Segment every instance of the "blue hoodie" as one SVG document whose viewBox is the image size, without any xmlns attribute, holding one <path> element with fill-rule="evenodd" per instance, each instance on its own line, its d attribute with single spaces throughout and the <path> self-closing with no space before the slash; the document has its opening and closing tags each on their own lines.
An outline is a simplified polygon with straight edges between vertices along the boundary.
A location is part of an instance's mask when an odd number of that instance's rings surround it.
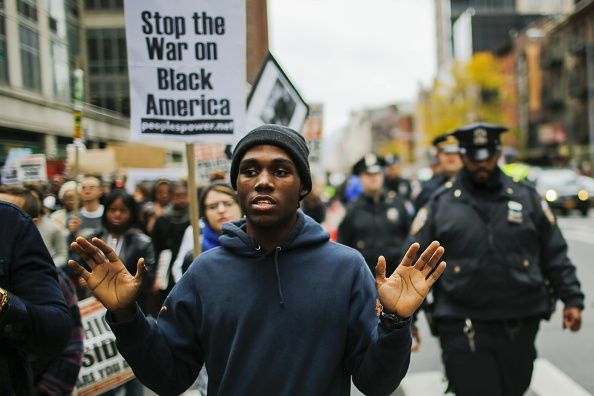
<svg viewBox="0 0 594 396">
<path fill-rule="evenodd" d="M 208 395 L 349 395 L 351 375 L 356 386 L 367 395 L 386 395 L 397 387 L 407 371 L 410 358 L 411 336 L 409 326 L 388 332 L 381 327 L 375 313 L 376 292 L 372 275 L 361 255 L 354 249 L 329 241 L 329 236 L 316 222 L 299 211 L 297 224 L 284 241 L 272 251 L 264 252 L 246 232 L 245 220 L 225 224 L 220 238 L 221 246 L 202 253 L 169 295 L 156 323 L 146 319 L 140 310 L 132 321 L 115 323 L 109 314 L 108 321 L 116 335 L 118 348 L 143 383 L 160 395 L 175 395 L 183 392 L 193 383 L 204 361 L 209 374 Z"/>
</svg>

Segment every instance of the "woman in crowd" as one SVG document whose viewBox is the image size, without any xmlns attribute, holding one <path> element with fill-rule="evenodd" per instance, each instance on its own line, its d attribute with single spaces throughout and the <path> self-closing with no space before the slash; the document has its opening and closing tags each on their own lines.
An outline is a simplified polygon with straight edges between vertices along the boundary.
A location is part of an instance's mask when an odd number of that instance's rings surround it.
<svg viewBox="0 0 594 396">
<path fill-rule="evenodd" d="M 60 229 L 64 234 L 66 238 L 69 234 L 68 225 L 71 218 L 74 213 L 77 190 L 77 186 L 75 181 L 66 181 L 60 188 L 58 195 L 59 200 L 64 207 L 51 213 L 50 218 Z"/>
<path fill-rule="evenodd" d="M 212 248 L 220 245 L 218 238 L 222 231 L 223 224 L 226 222 L 239 220 L 242 216 L 236 194 L 232 187 L 223 181 L 217 180 L 204 187 L 201 191 L 199 197 L 200 224 L 201 232 L 200 237 L 201 251 L 205 251 Z M 191 225 L 186 228 L 176 260 L 173 265 L 172 271 L 175 282 L 179 281 L 182 275 L 193 260 L 193 229 Z"/>
<path fill-rule="evenodd" d="M 148 293 L 154 280 L 154 270 L 155 258 L 151 238 L 140 231 L 139 226 L 137 204 L 132 195 L 121 189 L 115 189 L 105 198 L 105 209 L 101 220 L 102 226 L 94 236 L 102 239 L 116 252 L 131 274 L 135 274 L 139 258 L 143 257 L 148 271 L 141 291 L 138 300 L 140 307 L 145 310 Z M 127 396 L 143 395 L 144 389 L 140 382 L 135 379 L 104 395 L 115 395 L 118 389 L 124 388 Z"/>
</svg>

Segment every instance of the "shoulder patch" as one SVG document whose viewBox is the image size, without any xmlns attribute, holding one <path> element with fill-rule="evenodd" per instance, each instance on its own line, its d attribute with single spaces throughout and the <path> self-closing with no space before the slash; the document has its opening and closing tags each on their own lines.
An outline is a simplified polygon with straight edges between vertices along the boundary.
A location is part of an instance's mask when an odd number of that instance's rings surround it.
<svg viewBox="0 0 594 396">
<path fill-rule="evenodd" d="M 427 208 L 428 207 L 424 207 L 419 210 L 412 223 L 410 232 L 413 236 L 415 235 L 422 229 L 426 222 L 428 217 L 429 211 Z"/>
<path fill-rule="evenodd" d="M 547 219 L 551 225 L 555 224 L 555 217 L 552 211 L 547 202 L 543 199 L 542 201 L 541 199 L 541 206 L 545 215 Z"/>
</svg>

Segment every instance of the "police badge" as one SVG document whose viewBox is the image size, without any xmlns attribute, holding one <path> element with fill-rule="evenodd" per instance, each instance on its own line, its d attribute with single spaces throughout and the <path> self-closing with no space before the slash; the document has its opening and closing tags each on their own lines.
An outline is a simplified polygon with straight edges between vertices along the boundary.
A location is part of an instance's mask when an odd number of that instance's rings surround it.
<svg viewBox="0 0 594 396">
<path fill-rule="evenodd" d="M 487 145 L 488 143 L 488 134 L 486 129 L 481 127 L 480 128 L 476 128 L 474 131 L 473 140 L 473 144 L 476 146 Z"/>
</svg>

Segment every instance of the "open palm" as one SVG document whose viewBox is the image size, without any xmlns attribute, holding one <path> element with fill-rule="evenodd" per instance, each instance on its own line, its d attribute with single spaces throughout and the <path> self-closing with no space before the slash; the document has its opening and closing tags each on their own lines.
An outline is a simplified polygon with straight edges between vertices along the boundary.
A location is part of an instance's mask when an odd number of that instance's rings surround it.
<svg viewBox="0 0 594 396">
<path fill-rule="evenodd" d="M 384 256 L 379 256 L 375 271 L 376 275 L 376 285 L 380 302 L 386 311 L 396 314 L 401 317 L 409 317 L 416 311 L 428 294 L 430 289 L 439 278 L 445 269 L 446 265 L 444 261 L 436 265 L 445 251 L 436 240 L 430 244 L 413 265 L 413 261 L 420 247 L 418 243 L 412 244 L 401 262 L 390 277 L 386 277 L 386 264 Z"/>
<path fill-rule="evenodd" d="M 138 259 L 136 276 L 131 275 L 117 255 L 105 242 L 98 238 L 93 238 L 91 242 L 79 236 L 71 245 L 71 249 L 81 257 L 92 271 L 89 272 L 74 260 L 69 260 L 68 264 L 86 284 L 93 294 L 106 308 L 114 310 L 130 309 L 135 303 L 138 294 L 145 274 L 144 259 Z"/>
</svg>

